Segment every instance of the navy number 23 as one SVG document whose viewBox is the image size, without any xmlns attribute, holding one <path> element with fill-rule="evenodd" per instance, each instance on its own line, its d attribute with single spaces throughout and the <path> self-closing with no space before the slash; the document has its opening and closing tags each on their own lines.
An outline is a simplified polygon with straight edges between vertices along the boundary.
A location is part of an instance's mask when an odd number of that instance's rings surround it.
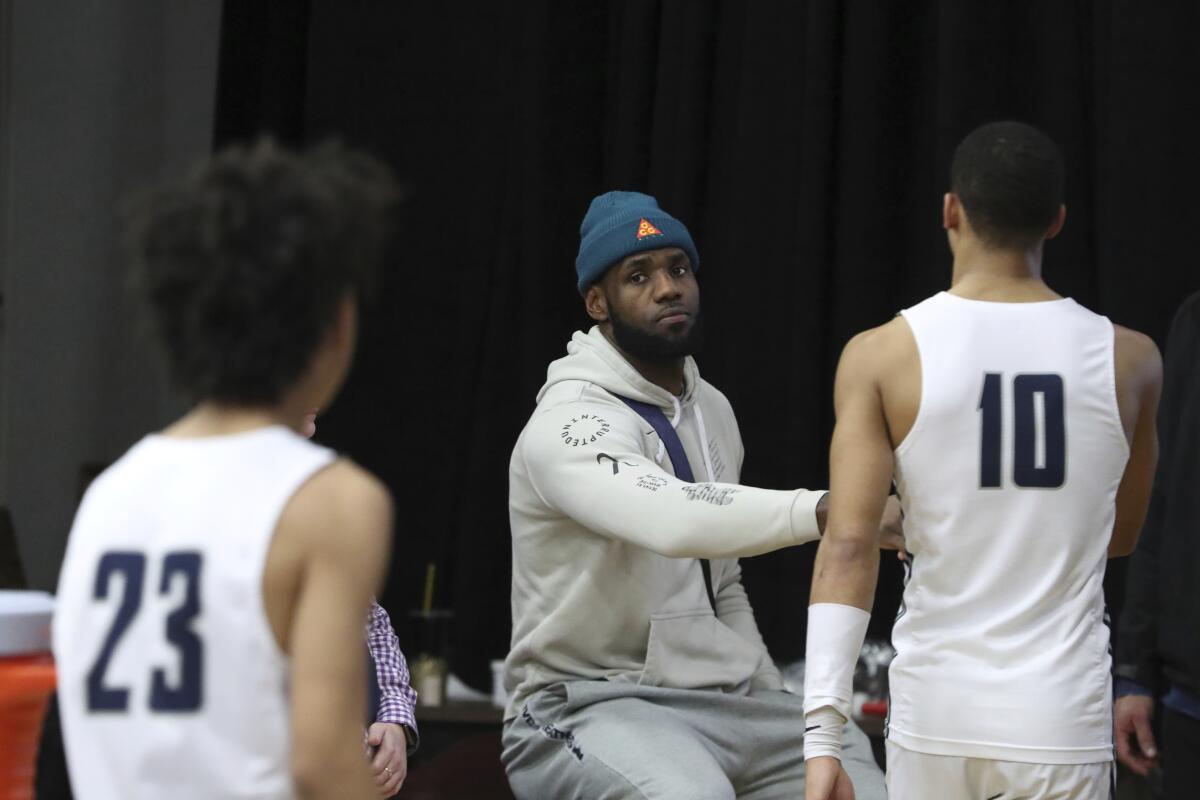
<svg viewBox="0 0 1200 800">
<path fill-rule="evenodd" d="M 1064 484 L 1066 454 L 1063 381 L 1061 375 L 1045 373 L 1041 374 L 1019 374 L 1014 377 L 1012 389 L 1013 413 L 1013 481 L 1019 488 L 1059 488 Z M 980 486 L 984 488 L 1001 488 L 1002 377 L 1001 373 L 986 373 L 979 405 L 981 416 L 981 443 Z"/>
<path fill-rule="evenodd" d="M 185 712 L 200 709 L 202 699 L 203 642 L 191 627 L 201 608 L 199 588 L 202 563 L 201 553 L 193 551 L 167 553 L 163 558 L 159 594 L 166 595 L 175 581 L 183 580 L 184 594 L 183 602 L 166 617 L 165 638 L 179 653 L 179 678 L 175 685 L 169 685 L 165 669 L 154 668 L 151 678 L 149 702 L 151 710 L 165 712 Z M 115 648 L 138 612 L 142 602 L 146 557 L 141 552 L 113 551 L 104 554 L 99 562 L 94 589 L 94 598 L 101 599 L 108 597 L 113 577 L 119 573 L 123 579 L 123 591 L 117 612 L 96 661 L 87 675 L 87 704 L 90 711 L 127 711 L 129 702 L 129 689 L 106 685 L 105 675 Z"/>
</svg>

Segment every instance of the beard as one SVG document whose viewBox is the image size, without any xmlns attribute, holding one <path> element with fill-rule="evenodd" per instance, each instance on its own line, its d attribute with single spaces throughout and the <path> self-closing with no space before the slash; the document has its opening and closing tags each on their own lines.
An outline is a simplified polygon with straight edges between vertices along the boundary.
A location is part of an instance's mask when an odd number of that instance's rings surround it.
<svg viewBox="0 0 1200 800">
<path fill-rule="evenodd" d="M 691 326 L 685 331 L 678 334 L 658 334 L 636 326 L 621 317 L 610 304 L 609 313 L 613 337 L 622 350 L 638 358 L 650 361 L 670 360 L 697 354 L 701 349 L 703 342 L 703 318 L 699 309 L 691 321 Z"/>
</svg>

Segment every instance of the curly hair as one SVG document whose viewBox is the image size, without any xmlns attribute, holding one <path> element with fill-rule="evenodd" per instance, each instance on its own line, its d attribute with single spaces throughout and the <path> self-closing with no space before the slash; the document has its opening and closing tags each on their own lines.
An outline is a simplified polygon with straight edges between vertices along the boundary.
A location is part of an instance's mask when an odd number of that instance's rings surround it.
<svg viewBox="0 0 1200 800">
<path fill-rule="evenodd" d="M 1001 249 L 1026 249 L 1042 240 L 1055 219 L 1064 196 L 1065 168 L 1063 158 L 1058 148 L 1050 138 L 1032 126 L 1017 121 L 999 121 L 986 124 L 969 133 L 957 147 L 951 163 L 951 189 L 960 199 L 973 228 L 986 243 Z"/>
<path fill-rule="evenodd" d="M 329 143 L 302 154 L 290 153 L 264 139 L 249 147 L 231 147 L 219 153 L 180 182 L 152 190 L 128 206 L 125 218 L 133 288 L 149 312 L 151 327 L 165 350 L 172 381 L 195 401 L 206 400 L 241 406 L 272 406 L 302 376 L 320 340 L 334 321 L 338 302 L 349 293 L 361 298 L 372 290 L 399 192 L 388 169 L 370 156 Z"/>
</svg>

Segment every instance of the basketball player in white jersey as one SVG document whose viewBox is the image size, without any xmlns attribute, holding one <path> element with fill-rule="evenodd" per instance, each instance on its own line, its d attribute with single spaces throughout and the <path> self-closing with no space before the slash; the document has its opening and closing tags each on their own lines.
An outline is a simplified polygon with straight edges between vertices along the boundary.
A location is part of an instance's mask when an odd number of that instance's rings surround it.
<svg viewBox="0 0 1200 800">
<path fill-rule="evenodd" d="M 1043 243 L 1063 227 L 1063 161 L 1055 145 L 1037 129 L 1011 121 L 975 129 L 957 148 L 951 167 L 951 191 L 944 197 L 943 222 L 954 258 L 951 287 L 848 343 L 835 383 L 836 424 L 831 450 L 831 508 L 828 529 L 818 552 L 809 614 L 806 707 L 807 800 L 854 797 L 838 758 L 840 721 L 849 715 L 851 676 L 867 623 L 879 564 L 875 529 L 894 478 L 904 511 L 910 573 L 892 638 L 898 653 L 890 671 L 887 784 L 892 800 L 1108 797 L 1113 776 L 1109 631 L 1104 619 L 1102 583 L 1107 558 L 1132 551 L 1146 511 L 1156 459 L 1155 414 L 1161 380 L 1161 360 L 1153 342 L 1056 294 L 1040 278 Z"/>
<path fill-rule="evenodd" d="M 386 489 L 372 475 L 299 435 L 309 409 L 327 406 L 345 379 L 355 347 L 358 297 L 376 269 L 393 190 L 387 171 L 366 157 L 330 147 L 295 157 L 266 143 L 221 153 L 182 182 L 151 194 L 133 213 L 130 228 L 136 280 L 178 385 L 197 401 L 191 411 L 163 431 L 146 436 L 91 485 L 77 513 L 60 578 L 53 637 L 69 771 L 76 796 L 88 800 L 187 798 L 366 798 L 377 796 L 361 744 L 365 689 L 363 621 L 388 557 L 391 505 Z"/>
</svg>

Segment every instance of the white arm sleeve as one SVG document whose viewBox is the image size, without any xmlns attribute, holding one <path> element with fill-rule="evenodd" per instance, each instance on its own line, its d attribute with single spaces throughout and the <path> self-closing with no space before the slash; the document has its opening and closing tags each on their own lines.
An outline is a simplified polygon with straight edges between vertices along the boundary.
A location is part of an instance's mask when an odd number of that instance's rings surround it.
<svg viewBox="0 0 1200 800">
<path fill-rule="evenodd" d="M 541 412 L 531 421 L 522 438 L 522 456 L 533 488 L 546 504 L 601 535 L 623 540 L 669 557 L 728 558 L 755 555 L 819 539 L 815 508 L 823 492 L 770 490 L 722 483 L 685 483 L 669 473 L 641 451 L 650 426 L 630 412 L 599 404 L 569 403 Z"/>
</svg>

